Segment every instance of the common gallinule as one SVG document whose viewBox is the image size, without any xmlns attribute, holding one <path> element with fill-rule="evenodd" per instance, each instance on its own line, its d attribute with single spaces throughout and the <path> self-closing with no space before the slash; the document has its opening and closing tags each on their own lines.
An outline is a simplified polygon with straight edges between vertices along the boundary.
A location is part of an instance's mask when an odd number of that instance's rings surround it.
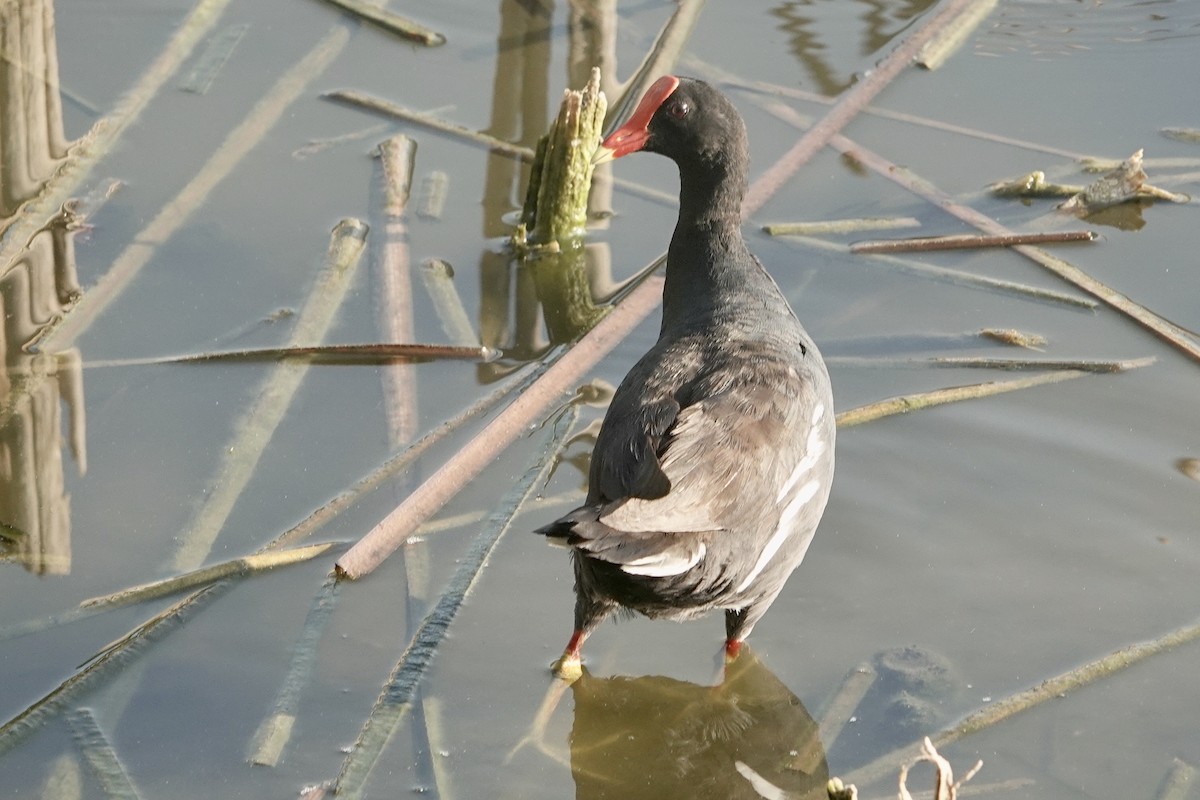
<svg viewBox="0 0 1200 800">
<path fill-rule="evenodd" d="M 640 150 L 663 154 L 677 163 L 680 175 L 680 211 L 667 256 L 661 331 L 656 344 L 632 368 L 614 395 L 593 450 L 586 503 L 537 532 L 572 549 L 576 596 L 575 630 L 555 670 L 565 678 L 579 673 L 581 645 L 592 630 L 611 613 L 621 607 L 655 618 L 687 619 L 712 609 L 725 609 L 727 657 L 732 659 L 803 558 L 823 513 L 833 476 L 835 428 L 830 380 L 821 356 L 771 277 L 748 249 L 741 232 L 740 204 L 746 189 L 748 150 L 744 122 L 729 99 L 700 80 L 667 76 L 653 83 L 628 121 L 606 138 L 594 161 L 603 162 Z"/>
</svg>

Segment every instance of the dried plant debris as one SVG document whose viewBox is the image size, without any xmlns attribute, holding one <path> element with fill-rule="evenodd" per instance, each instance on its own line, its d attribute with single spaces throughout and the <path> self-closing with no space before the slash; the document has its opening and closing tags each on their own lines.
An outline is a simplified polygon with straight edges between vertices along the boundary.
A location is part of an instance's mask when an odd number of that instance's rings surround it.
<svg viewBox="0 0 1200 800">
<path fill-rule="evenodd" d="M 1053 183 L 1047 180 L 1044 171 L 1034 171 L 1016 179 L 994 183 L 989 186 L 990 192 L 1001 197 L 1042 198 L 1047 197 L 1068 197 L 1066 201 L 1059 205 L 1058 209 L 1082 215 L 1127 202 L 1146 199 L 1185 203 L 1191 199 L 1188 195 L 1172 192 L 1150 184 L 1143 168 L 1143 150 L 1139 149 L 1100 178 L 1085 186 Z"/>
<path fill-rule="evenodd" d="M 1084 187 L 1080 185 L 1065 185 L 1048 182 L 1043 171 L 1036 171 L 1012 180 L 993 183 L 988 188 L 995 195 L 1001 197 L 1039 198 L 1044 197 L 1069 197 L 1083 191 Z"/>
<path fill-rule="evenodd" d="M 1106 174 L 1060 205 L 1060 210 L 1083 214 L 1133 200 L 1148 199 L 1159 199 L 1175 202 L 1185 203 L 1191 200 L 1189 196 L 1168 191 L 1149 184 L 1143 168 L 1143 150 L 1139 149 L 1112 171 Z"/>
<path fill-rule="evenodd" d="M 1029 333 L 1014 329 L 983 328 L 978 332 L 981 337 L 987 338 L 1001 343 L 1033 350 L 1043 350 L 1047 343 L 1047 339 L 1039 334 Z"/>
<path fill-rule="evenodd" d="M 1200 482 L 1200 459 L 1194 458 L 1181 458 L 1176 463 L 1176 467 L 1182 474 L 1191 479 Z"/>
<path fill-rule="evenodd" d="M 978 761 L 960 781 L 954 781 L 952 769 L 948 761 L 938 753 L 930 740 L 927 736 L 923 741 L 920 756 L 901 768 L 899 780 L 899 797 L 903 800 L 913 800 L 906 784 L 908 771 L 918 763 L 925 761 L 933 764 L 936 771 L 936 783 L 933 796 L 935 800 L 955 800 L 959 789 L 975 775 L 982 766 L 982 760 Z"/>
</svg>

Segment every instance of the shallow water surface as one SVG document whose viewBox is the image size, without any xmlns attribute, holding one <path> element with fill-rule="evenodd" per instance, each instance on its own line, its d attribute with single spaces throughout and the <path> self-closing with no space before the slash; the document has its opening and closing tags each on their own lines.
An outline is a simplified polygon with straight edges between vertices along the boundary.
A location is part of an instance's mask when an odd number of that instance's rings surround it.
<svg viewBox="0 0 1200 800">
<path fill-rule="evenodd" d="M 494 510 L 506 510 L 553 425 L 535 426 L 446 503 L 431 525 L 365 580 L 329 586 L 333 555 L 222 584 L 134 641 L 106 649 L 187 594 L 62 620 L 84 599 L 256 551 L 498 386 L 525 363 L 558 353 L 533 280 L 503 249 L 528 176 L 521 162 L 457 137 L 328 101 L 322 93 L 351 87 L 530 148 L 548 127 L 564 87 L 580 87 L 594 61 L 613 79 L 630 77 L 676 6 L 672 2 L 390 4 L 447 36 L 436 49 L 405 42 L 318 2 L 1 2 L 4 148 L 28 153 L 3 164 L 6 272 L 0 521 L 0 797 L 104 797 L 123 776 L 148 798 L 287 797 L 340 776 L 369 797 L 820 797 L 830 775 L 855 779 L 866 797 L 892 792 L 902 757 L 884 755 L 996 701 L 1119 649 L 1193 624 L 1200 609 L 1200 486 L 1179 464 L 1200 457 L 1200 363 L 1104 304 L 1088 309 L 900 270 L 893 264 L 759 231 L 764 222 L 915 216 L 920 228 L 825 237 L 826 241 L 967 232 L 968 226 L 902 186 L 827 147 L 747 222 L 747 237 L 829 359 L 839 411 L 895 395 L 1024 375 L 910 363 L 935 355 L 1096 360 L 1155 358 L 1154 364 L 916 412 L 841 431 L 834 491 L 813 548 L 718 689 L 719 616 L 682 625 L 634 619 L 602 627 L 587 644 L 587 673 L 535 724 L 551 681 L 546 668 L 569 636 L 573 598 L 567 557 L 528 532 L 576 503 L 586 480 L 587 439 L 572 443 L 492 550 L 416 686 L 415 703 L 370 716 L 413 632 L 466 573 Z M 906 70 L 843 133 L 852 140 L 1014 230 L 1097 229 L 1099 242 L 1049 248 L 1108 286 L 1188 330 L 1200 329 L 1196 204 L 1145 203 L 1099 219 L 1062 219 L 1051 200 L 1005 201 L 984 193 L 986 184 L 1039 169 L 1058 182 L 1088 183 L 1072 155 L 1120 159 L 1143 147 L 1151 183 L 1195 194 L 1200 145 L 1162 136 L 1162 127 L 1199 127 L 1200 7 L 1188 2 L 1069 3 L 1002 1 L 941 70 Z M 1196 644 L 1183 643 L 943 747 L 959 771 L 981 758 L 994 796 L 1149 797 L 1177 760 L 1200 766 Z M 721 82 L 748 121 L 756 179 L 800 137 L 772 103 L 817 120 L 828 107 L 792 92 L 835 95 L 858 81 L 930 15 L 930 2 L 708 3 L 678 56 L 676 70 Z M 474 333 L 506 354 L 500 361 L 309 367 L 272 425 L 246 435 L 246 416 L 299 367 L 254 363 L 130 363 L 131 359 L 285 345 L 314 305 L 329 304 L 327 342 L 450 341 L 420 275 L 426 259 L 445 260 Z M 619 184 L 611 189 L 612 216 L 592 229 L 592 290 L 601 297 L 664 250 L 674 221 L 674 204 Z M 416 139 L 413 190 L 398 251 L 410 264 L 407 309 L 390 329 L 380 309 L 384 224 L 373 147 L 398 132 Z M 98 204 L 85 229 L 55 238 L 20 206 L 101 118 L 127 125 L 69 194 Z M 494 410 L 468 422 L 306 537 L 342 547 L 363 535 L 479 431 Z M 1083 293 L 1012 251 L 919 253 L 910 260 L 1084 297 Z M 320 283 L 331 227 L 348 216 L 370 223 L 366 253 L 342 290 Z M 588 374 L 615 384 L 658 334 L 653 314 Z M 678 179 L 665 159 L 639 154 L 613 164 L 614 177 L 673 195 Z M 827 712 L 840 685 L 866 665 L 879 674 L 858 706 Z M 1042 352 L 1019 350 L 976 337 L 979 328 L 1016 328 L 1046 337 Z M 277 723 L 277 766 L 250 766 L 257 733 L 268 719 Z M 441 215 L 419 214 L 437 172 L 448 181 Z M 64 312 L 66 321 L 31 354 L 21 346 Z M 112 750 L 79 745 L 94 724 Z M 113 756 L 119 777 L 100 778 L 92 764 Z M 579 426 L 600 418 L 602 407 L 583 405 Z M 170 43 L 200 25 L 192 48 Z"/>
</svg>

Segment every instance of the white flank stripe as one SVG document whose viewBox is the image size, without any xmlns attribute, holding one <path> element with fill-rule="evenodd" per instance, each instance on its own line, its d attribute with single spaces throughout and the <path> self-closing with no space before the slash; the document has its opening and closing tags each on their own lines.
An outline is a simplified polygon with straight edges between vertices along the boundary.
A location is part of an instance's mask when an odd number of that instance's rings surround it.
<svg viewBox="0 0 1200 800">
<path fill-rule="evenodd" d="M 660 554 L 637 559 L 621 566 L 621 570 L 631 574 L 650 577 L 666 577 L 681 574 L 692 568 L 704 557 L 707 548 L 702 542 L 696 553 L 689 559 L 681 558 L 667 554 Z"/>
<path fill-rule="evenodd" d="M 799 511 L 801 507 L 815 496 L 820 486 L 820 480 L 812 479 L 802 486 L 795 496 L 791 499 L 783 511 L 775 532 L 762 551 L 752 571 L 742 582 L 735 591 L 739 593 L 746 589 L 762 571 L 774 556 L 792 531 L 790 523 Z"/>
<path fill-rule="evenodd" d="M 808 433 L 805 448 L 805 456 L 800 460 L 787 480 L 781 488 L 777 496 L 777 502 L 780 502 L 789 495 L 798 482 L 817 462 L 826 449 L 826 444 L 820 437 L 821 433 L 817 425 L 824 414 L 824 405 L 819 403 L 814 407 L 811 422 L 811 426 Z"/>
</svg>

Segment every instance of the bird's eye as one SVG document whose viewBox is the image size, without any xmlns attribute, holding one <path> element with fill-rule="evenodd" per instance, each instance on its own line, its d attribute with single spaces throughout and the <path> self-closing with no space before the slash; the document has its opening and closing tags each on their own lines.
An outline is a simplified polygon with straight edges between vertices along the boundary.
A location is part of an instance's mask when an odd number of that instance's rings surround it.
<svg viewBox="0 0 1200 800">
<path fill-rule="evenodd" d="M 668 106 L 668 113 L 677 119 L 681 119 L 688 115 L 691 109 L 690 104 L 685 101 L 680 100 L 672 103 Z"/>
</svg>

